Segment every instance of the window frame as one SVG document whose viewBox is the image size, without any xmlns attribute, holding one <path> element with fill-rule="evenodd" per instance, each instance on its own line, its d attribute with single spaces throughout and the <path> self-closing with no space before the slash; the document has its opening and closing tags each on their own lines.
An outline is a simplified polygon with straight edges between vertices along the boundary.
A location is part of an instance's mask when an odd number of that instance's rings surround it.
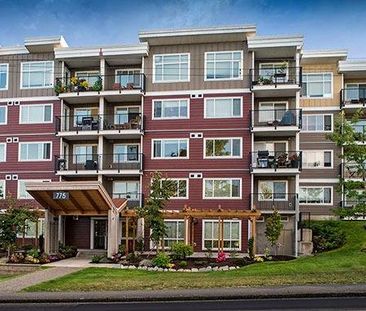
<svg viewBox="0 0 366 311">
<path fill-rule="evenodd" d="M 79 164 L 83 164 L 85 162 L 78 162 L 77 159 L 76 155 L 78 155 L 85 156 L 87 161 L 88 160 L 90 159 L 87 159 L 88 153 L 76 154 L 75 150 L 76 150 L 77 147 L 91 147 L 93 150 L 93 147 L 97 147 L 97 150 L 96 155 L 99 156 L 98 151 L 98 143 L 94 143 L 90 144 L 86 143 L 82 144 L 83 143 L 79 144 L 74 144 L 72 148 L 72 164 L 75 165 Z M 93 152 L 89 155 L 93 156 L 94 154 Z M 97 161 L 99 162 L 99 157 L 97 157 Z"/>
<path fill-rule="evenodd" d="M 241 159 L 243 156 L 243 141 L 242 137 L 205 137 L 203 143 L 204 143 L 203 150 L 203 158 L 206 159 Z M 229 156 L 207 156 L 206 153 L 207 149 L 207 145 L 206 144 L 208 140 L 214 140 L 212 141 L 219 140 L 231 140 L 231 154 L 233 150 L 233 145 L 232 141 L 237 138 L 240 142 L 240 155 L 238 156 L 231 155 Z"/>
<path fill-rule="evenodd" d="M 243 186 L 242 182 L 242 178 L 238 177 L 239 178 L 226 178 L 217 177 L 213 178 L 203 178 L 202 181 L 202 198 L 206 200 L 241 200 L 242 198 L 242 186 Z M 206 197 L 205 192 L 206 194 L 205 187 L 206 181 L 210 181 L 208 180 L 216 181 L 214 180 L 227 181 L 239 180 L 240 184 L 239 187 L 239 196 L 237 197 L 232 197 L 232 182 L 230 188 L 231 196 L 229 197 L 215 197 L 217 196 L 210 197 Z M 213 184 L 213 188 L 214 190 L 214 186 Z"/>
<path fill-rule="evenodd" d="M 209 51 L 205 52 L 204 57 L 204 80 L 205 82 L 216 81 L 238 81 L 243 80 L 243 71 L 244 57 L 243 50 L 230 50 L 226 51 Z M 239 52 L 240 54 L 240 63 L 239 70 L 240 74 L 239 77 L 223 78 L 207 78 L 207 61 L 208 63 L 207 55 L 211 53 L 217 54 L 221 54 L 230 53 L 233 55 L 233 53 L 237 53 Z M 213 61 L 216 66 L 216 60 L 213 60 Z M 235 61 L 231 60 L 232 64 Z M 216 71 L 215 69 L 215 73 L 216 75 Z M 227 59 L 226 62 L 228 62 Z"/>
<path fill-rule="evenodd" d="M 235 96 L 231 97 L 205 97 L 204 100 L 204 119 L 234 119 L 243 118 L 243 97 L 239 96 Z M 239 116 L 235 116 L 232 114 L 231 116 L 227 117 L 216 117 L 218 116 L 211 117 L 207 116 L 207 101 L 210 100 L 214 100 L 214 104 L 217 99 L 231 100 L 231 106 L 232 104 L 231 110 L 233 113 L 233 105 L 234 99 L 240 99 L 240 114 Z"/>
<path fill-rule="evenodd" d="M 327 113 L 321 114 L 309 114 L 303 113 L 302 116 L 302 126 L 304 125 L 304 117 L 308 118 L 310 116 L 315 116 L 313 117 L 319 116 L 323 116 L 323 130 L 320 131 L 316 130 L 304 130 L 303 127 L 301 128 L 301 132 L 308 133 L 332 133 L 334 129 L 334 121 L 333 114 Z M 325 116 L 331 116 L 331 130 L 324 130 L 325 121 L 324 123 Z M 308 126 L 308 121 L 307 124 Z"/>
<path fill-rule="evenodd" d="M 3 197 L 0 197 L 0 201 L 5 199 L 6 197 L 6 181 L 5 179 L 1 179 L 0 182 L 0 187 L 2 184 L 3 188 Z"/>
<path fill-rule="evenodd" d="M 6 68 L 6 83 L 4 88 L 1 88 L 0 86 L 0 91 L 4 91 L 8 90 L 9 86 L 9 63 L 0 63 L 0 66 L 4 66 L 5 64 Z"/>
<path fill-rule="evenodd" d="M 188 52 L 183 52 L 181 53 L 168 53 L 154 54 L 153 57 L 153 72 L 152 83 L 173 83 L 186 82 L 190 82 L 190 53 Z M 157 57 L 172 56 L 181 56 L 183 55 L 187 55 L 188 57 L 187 63 L 188 65 L 187 76 L 187 80 L 177 79 L 179 80 L 157 81 L 156 78 L 156 59 Z M 180 64 L 180 63 L 181 62 L 177 63 Z M 162 76 L 163 78 L 163 73 Z"/>
<path fill-rule="evenodd" d="M 165 248 L 163 249 L 170 249 L 170 247 L 169 246 L 165 246 L 165 241 L 173 241 L 172 245 L 173 244 L 179 242 L 184 242 L 185 240 L 185 233 L 184 231 L 183 238 L 170 238 L 164 237 L 164 245 L 161 245 Z M 182 219 L 164 219 L 164 225 L 167 222 L 175 222 L 177 226 L 176 236 L 177 235 L 178 237 L 179 227 L 179 223 L 183 223 L 183 227 L 184 225 L 184 220 Z"/>
<path fill-rule="evenodd" d="M 334 196 L 333 190 L 333 186 L 299 186 L 299 205 L 301 205 L 306 206 L 304 205 L 315 206 L 319 205 L 326 206 L 332 206 L 333 204 L 333 194 Z M 300 202 L 300 189 L 302 188 L 307 189 L 311 188 L 312 189 L 319 189 L 323 188 L 323 191 L 325 188 L 329 188 L 330 190 L 330 196 L 331 202 L 329 203 L 309 203 L 305 202 L 305 203 Z"/>
<path fill-rule="evenodd" d="M 138 67 L 134 68 L 121 68 L 115 69 L 115 76 L 114 83 L 122 84 L 118 80 L 118 76 L 120 76 L 123 74 L 118 74 L 118 72 L 123 71 L 139 71 L 138 75 L 139 75 L 140 79 L 139 77 L 140 82 L 139 85 L 135 85 L 138 87 L 141 87 L 142 85 L 141 72 L 141 68 L 137 68 Z M 131 75 L 135 75 L 138 73 L 134 73 Z"/>
<path fill-rule="evenodd" d="M 304 159 L 304 154 L 307 152 L 316 152 L 323 153 L 323 159 L 324 157 L 325 152 L 330 152 L 331 154 L 331 166 L 324 166 L 324 160 L 322 166 L 320 165 L 318 166 L 308 167 L 304 165 L 305 162 L 302 163 L 302 168 L 305 169 L 333 169 L 334 167 L 334 151 L 332 150 L 316 150 L 310 149 L 312 150 L 303 149 L 302 152 L 302 159 Z"/>
<path fill-rule="evenodd" d="M 189 159 L 189 147 L 190 139 L 186 138 L 155 138 L 151 140 L 151 159 L 154 160 L 176 160 Z M 165 157 L 163 156 L 159 157 L 155 157 L 154 154 L 154 147 L 155 141 L 174 141 L 176 140 L 180 141 L 181 140 L 185 140 L 187 143 L 187 156 L 185 157 L 179 157 L 181 156 L 173 157 Z M 163 154 L 163 152 L 160 153 Z"/>
<path fill-rule="evenodd" d="M 51 182 L 51 179 L 18 179 L 17 184 L 17 199 L 22 200 L 34 200 L 34 198 L 33 197 L 27 198 L 29 197 L 20 197 L 20 183 L 23 182 Z M 28 192 L 27 194 L 30 196 L 30 195 Z"/>
<path fill-rule="evenodd" d="M 127 188 L 127 184 L 130 183 L 132 184 L 133 183 L 137 185 L 137 198 L 130 198 L 130 200 L 139 200 L 140 202 L 140 181 L 136 180 L 114 180 L 112 183 L 112 196 L 114 199 L 114 194 L 119 194 L 119 192 L 115 192 L 115 188 L 116 184 L 121 183 L 125 183 L 126 185 L 126 190 Z M 129 193 L 129 192 L 125 192 L 127 193 L 125 194 Z M 133 193 L 134 192 L 130 192 L 131 193 Z"/>
<path fill-rule="evenodd" d="M 7 159 L 7 143 L 0 143 L 0 147 L 2 144 L 4 147 L 4 156 L 3 154 L 4 158 L 4 162 L 3 160 L 2 162 L 0 158 L 0 163 L 5 163 Z"/>
<path fill-rule="evenodd" d="M 54 87 L 54 65 L 55 65 L 53 60 L 46 60 L 42 61 L 33 61 L 21 62 L 20 79 L 20 89 L 49 89 Z M 51 84 L 47 86 L 38 86 L 34 87 L 30 86 L 23 86 L 23 77 L 24 73 L 23 70 L 24 64 L 33 63 L 46 63 L 48 62 L 52 63 L 52 70 L 51 75 L 52 79 L 51 80 Z"/>
<path fill-rule="evenodd" d="M 18 162 L 34 162 L 38 161 L 47 162 L 52 161 L 52 154 L 53 156 L 52 150 L 53 144 L 52 146 L 52 141 L 29 141 L 25 142 L 19 142 L 18 147 Z M 32 144 L 41 144 L 45 145 L 46 144 L 50 144 L 50 158 L 48 159 L 40 159 L 22 160 L 21 157 L 21 146 L 27 144 L 27 145 Z"/>
<path fill-rule="evenodd" d="M 282 179 L 284 180 L 258 180 L 258 195 L 257 199 L 259 202 L 278 201 L 288 201 L 288 180 Z M 272 199 L 269 199 L 261 198 L 262 192 L 260 192 L 260 185 L 263 183 L 267 183 L 270 182 L 272 183 L 272 190 L 271 196 L 272 194 Z M 276 194 L 273 190 L 274 190 L 274 183 L 275 183 L 278 182 L 285 183 L 285 198 L 281 199 L 275 199 L 274 196 Z"/>
<path fill-rule="evenodd" d="M 53 123 L 53 105 L 52 103 L 48 103 L 46 104 L 32 104 L 20 105 L 19 114 L 19 124 L 49 124 Z M 50 121 L 36 122 L 24 122 L 22 119 L 22 112 L 24 108 L 28 107 L 28 110 L 30 106 L 31 107 L 43 107 L 43 120 L 45 117 L 45 108 L 46 106 L 50 106 L 51 108 L 51 119 Z M 29 118 L 29 110 L 28 111 L 28 120 Z"/>
<path fill-rule="evenodd" d="M 113 143 L 113 163 L 138 163 L 140 162 L 140 158 L 139 154 L 141 153 L 140 143 L 127 143 L 124 142 L 120 143 Z M 116 161 L 115 160 L 115 155 L 120 154 L 116 152 L 115 153 L 115 148 L 119 146 L 127 146 L 125 147 L 132 146 L 137 147 L 138 152 L 137 153 L 137 159 L 135 160 L 128 160 L 120 162 Z M 120 153 L 123 155 L 128 155 L 128 152 L 124 153 Z"/>
<path fill-rule="evenodd" d="M 190 98 L 166 98 L 164 99 L 153 99 L 152 104 L 152 120 L 182 120 L 180 119 L 186 120 L 190 118 Z M 179 101 L 179 106 L 181 101 L 187 101 L 187 116 L 185 117 L 156 117 L 155 114 L 155 106 L 156 102 L 161 102 L 163 106 L 164 101 L 165 102 L 169 102 L 170 101 Z"/>
<path fill-rule="evenodd" d="M 43 230 L 45 225 L 45 218 L 38 218 L 37 224 L 38 228 L 38 232 L 39 234 L 43 234 Z M 37 237 L 32 235 L 28 235 L 26 231 L 24 238 L 32 239 L 39 238 Z M 17 236 L 17 238 L 23 238 L 23 234 L 22 233 L 18 233 Z M 33 221 L 32 223 L 34 223 Z"/>
<path fill-rule="evenodd" d="M 284 104 L 286 105 L 285 112 L 290 110 L 289 107 L 289 101 L 259 101 L 258 104 L 258 122 L 266 122 L 275 121 L 274 114 L 275 109 L 274 108 L 276 104 Z M 272 120 L 262 120 L 261 115 L 261 111 L 265 111 L 270 112 L 268 111 L 272 111 L 272 116 L 273 114 Z M 267 104 L 272 104 L 272 109 L 264 109 L 262 110 L 261 107 Z"/>
<path fill-rule="evenodd" d="M 3 123 L 1 122 L 0 121 L 0 126 L 3 125 L 7 125 L 8 121 L 7 123 L 8 119 L 8 106 L 6 105 L 0 105 L 0 109 L 3 108 L 5 108 L 5 118 Z"/>
<path fill-rule="evenodd" d="M 189 178 L 168 178 L 168 181 L 178 181 L 178 184 L 181 181 L 186 181 L 186 196 L 184 197 L 172 196 L 171 195 L 170 200 L 184 200 L 189 199 Z M 165 180 L 161 180 L 161 185 L 162 187 L 162 182 Z M 179 192 L 179 185 L 178 187 L 178 194 Z"/>
<path fill-rule="evenodd" d="M 239 219 L 224 219 L 223 222 L 226 223 L 238 223 L 239 225 L 239 247 L 237 248 L 223 248 L 224 251 L 241 251 L 242 249 L 242 221 Z M 216 239 L 205 239 L 205 229 L 206 223 L 210 223 L 215 224 L 213 223 L 218 223 L 218 219 L 202 219 L 202 250 L 208 250 L 205 246 L 205 240 L 210 241 L 215 241 Z M 226 238 L 226 241 L 231 241 L 232 243 L 232 233 L 230 230 L 230 239 L 228 240 Z M 211 248 L 211 250 L 218 250 L 218 246 L 217 248 Z M 224 237 L 222 241 L 225 241 Z M 218 237 L 217 236 L 217 241 L 218 241 Z M 236 240 L 237 239 L 233 240 L 236 241 Z"/>
<path fill-rule="evenodd" d="M 74 76 L 78 79 L 80 79 L 79 75 L 80 74 L 86 73 L 87 75 L 86 79 L 82 78 L 81 79 L 83 79 L 88 82 L 89 87 L 92 87 L 93 85 L 94 84 L 90 84 L 89 79 L 91 77 L 96 77 L 101 76 L 101 74 L 100 70 L 87 70 L 83 71 L 76 71 L 74 72 Z M 89 74 L 92 74 L 90 77 Z"/>
<path fill-rule="evenodd" d="M 306 73 L 302 73 L 302 83 L 304 83 L 304 78 L 304 76 L 313 75 L 322 75 L 323 79 L 322 84 L 323 82 L 323 92 L 324 92 L 324 75 L 330 74 L 331 76 L 330 83 L 331 81 L 331 91 L 330 96 L 324 96 L 324 93 L 323 93 L 323 96 L 314 96 L 314 97 L 307 95 L 302 95 L 303 91 L 301 91 L 301 98 L 306 99 L 333 99 L 334 95 L 334 91 L 333 89 L 334 85 L 333 72 L 304 72 Z M 302 90 L 302 86 L 301 84 L 301 88 Z M 305 82 L 305 83 L 309 83 L 307 82 Z"/>
</svg>

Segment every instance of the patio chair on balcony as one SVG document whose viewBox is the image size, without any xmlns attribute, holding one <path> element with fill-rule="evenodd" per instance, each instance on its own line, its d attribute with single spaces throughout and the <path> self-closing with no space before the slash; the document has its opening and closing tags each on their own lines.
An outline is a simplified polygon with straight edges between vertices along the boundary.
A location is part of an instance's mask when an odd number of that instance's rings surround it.
<svg viewBox="0 0 366 311">
<path fill-rule="evenodd" d="M 279 124 L 282 126 L 288 126 L 295 125 L 296 123 L 296 117 L 294 113 L 290 111 L 286 111 L 283 116 Z"/>
<path fill-rule="evenodd" d="M 93 121 L 93 117 L 83 117 L 82 120 L 82 129 L 85 130 L 91 130 L 92 128 Z"/>
<path fill-rule="evenodd" d="M 85 170 L 96 170 L 97 168 L 97 161 L 93 160 L 86 160 L 85 164 L 84 166 Z"/>
<path fill-rule="evenodd" d="M 257 164 L 259 168 L 268 168 L 269 166 L 269 151 L 265 150 L 267 151 L 258 151 L 257 154 Z"/>
<path fill-rule="evenodd" d="M 287 153 L 282 153 L 277 157 L 276 161 L 277 165 L 277 167 L 285 168 L 289 166 L 290 162 L 288 161 L 288 157 Z"/>
</svg>

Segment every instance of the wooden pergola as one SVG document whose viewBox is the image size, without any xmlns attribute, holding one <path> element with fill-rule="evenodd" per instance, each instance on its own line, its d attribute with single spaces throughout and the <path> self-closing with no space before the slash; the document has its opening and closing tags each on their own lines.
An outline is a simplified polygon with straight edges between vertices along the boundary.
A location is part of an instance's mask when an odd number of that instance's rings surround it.
<svg viewBox="0 0 366 311">
<path fill-rule="evenodd" d="M 218 252 L 223 251 L 224 247 L 224 220 L 229 219 L 238 219 L 240 220 L 247 219 L 251 221 L 251 236 L 255 237 L 256 233 L 256 219 L 261 215 L 260 211 L 254 210 L 240 210 L 222 209 L 220 205 L 217 210 L 209 209 L 196 209 L 186 206 L 181 210 L 163 210 L 162 213 L 164 219 L 184 219 L 185 231 L 185 236 L 184 240 L 187 245 L 193 245 L 194 239 L 194 219 L 218 219 Z M 136 210 L 123 209 L 121 213 L 126 219 L 126 253 L 128 253 L 128 222 L 130 218 L 137 218 Z M 256 239 L 254 238 L 254 249 L 256 249 Z"/>
</svg>

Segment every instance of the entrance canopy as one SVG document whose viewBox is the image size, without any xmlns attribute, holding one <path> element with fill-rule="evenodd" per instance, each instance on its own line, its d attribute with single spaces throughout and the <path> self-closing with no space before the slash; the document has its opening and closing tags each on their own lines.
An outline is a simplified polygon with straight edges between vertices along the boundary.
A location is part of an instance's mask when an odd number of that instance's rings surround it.
<svg viewBox="0 0 366 311">
<path fill-rule="evenodd" d="M 100 182 L 94 181 L 76 181 L 74 182 L 32 182 L 26 183 L 26 189 L 33 197 L 37 201 L 42 205 L 42 207 L 50 211 L 54 216 L 61 215 L 91 215 L 107 215 L 110 210 L 118 213 L 127 206 L 127 199 L 112 199 Z"/>
</svg>

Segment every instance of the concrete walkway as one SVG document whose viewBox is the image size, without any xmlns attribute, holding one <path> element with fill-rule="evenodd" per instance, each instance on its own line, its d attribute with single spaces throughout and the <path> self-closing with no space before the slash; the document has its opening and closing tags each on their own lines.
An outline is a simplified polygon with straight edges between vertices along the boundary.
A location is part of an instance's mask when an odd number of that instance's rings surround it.
<svg viewBox="0 0 366 311">
<path fill-rule="evenodd" d="M 43 265 L 43 266 L 48 267 L 56 267 L 77 268 L 86 268 L 91 267 L 116 268 L 120 268 L 120 264 L 107 264 L 109 263 L 102 264 L 104 263 L 94 264 L 90 263 L 91 259 L 87 258 L 83 258 L 73 257 L 74 258 L 70 258 Z"/>
<path fill-rule="evenodd" d="M 36 284 L 51 280 L 78 271 L 82 269 L 81 267 L 53 267 L 55 268 L 43 269 L 34 272 L 23 275 L 6 280 L 0 282 L 0 293 L 13 293 Z"/>
</svg>

